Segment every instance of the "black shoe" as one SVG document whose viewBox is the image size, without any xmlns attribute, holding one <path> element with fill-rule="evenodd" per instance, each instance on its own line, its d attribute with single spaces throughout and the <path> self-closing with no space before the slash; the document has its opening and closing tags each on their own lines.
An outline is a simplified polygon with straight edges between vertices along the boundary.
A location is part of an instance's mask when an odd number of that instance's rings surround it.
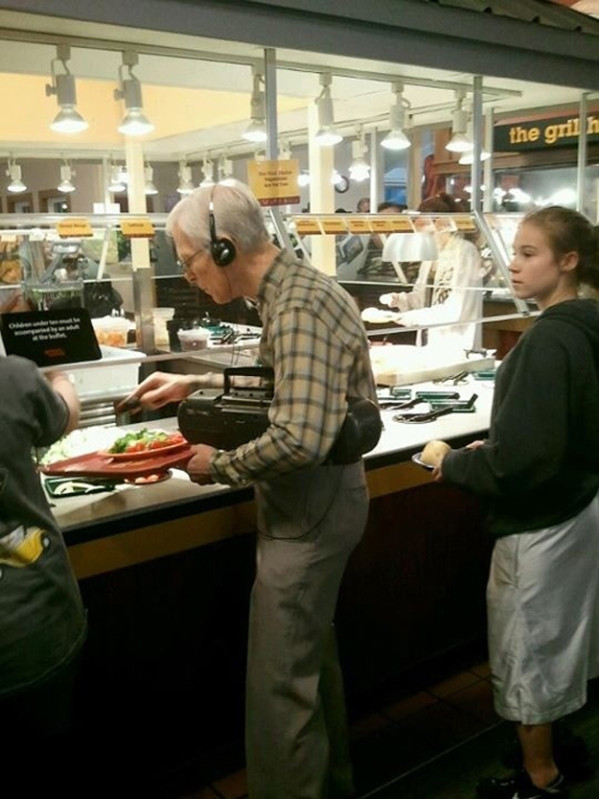
<svg viewBox="0 0 599 799">
<path fill-rule="evenodd" d="M 550 785 L 540 789 L 534 785 L 526 772 L 522 771 L 510 777 L 502 778 L 489 778 L 481 780 L 477 786 L 477 799 L 567 799 L 568 793 L 564 777 L 560 774 Z"/>
<path fill-rule="evenodd" d="M 589 778 L 593 772 L 588 749 L 582 737 L 574 734 L 567 726 L 560 722 L 556 722 L 553 726 L 553 744 L 554 760 L 559 771 L 571 783 Z M 502 762 L 506 767 L 518 770 L 522 768 L 522 752 L 518 739 L 514 738 L 505 749 L 501 758 Z"/>
</svg>

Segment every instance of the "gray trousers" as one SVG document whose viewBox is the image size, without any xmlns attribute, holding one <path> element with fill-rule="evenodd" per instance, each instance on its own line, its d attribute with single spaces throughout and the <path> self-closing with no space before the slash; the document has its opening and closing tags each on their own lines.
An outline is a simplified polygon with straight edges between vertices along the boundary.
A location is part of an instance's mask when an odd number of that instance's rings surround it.
<svg viewBox="0 0 599 799">
<path fill-rule="evenodd" d="M 257 486 L 260 531 L 257 544 L 257 572 L 251 598 L 248 653 L 246 705 L 246 749 L 250 799 L 333 799 L 355 795 L 348 749 L 344 694 L 333 629 L 333 618 L 340 584 L 349 556 L 363 534 L 368 512 L 368 498 L 362 462 L 345 466 L 322 466 Z"/>
</svg>

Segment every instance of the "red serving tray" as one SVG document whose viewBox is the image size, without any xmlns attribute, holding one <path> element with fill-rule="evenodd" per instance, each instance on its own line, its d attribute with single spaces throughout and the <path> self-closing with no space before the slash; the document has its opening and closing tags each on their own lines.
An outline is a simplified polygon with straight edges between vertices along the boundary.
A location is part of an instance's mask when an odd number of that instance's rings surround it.
<svg viewBox="0 0 599 799">
<path fill-rule="evenodd" d="M 164 454 L 157 453 L 148 457 L 128 460 L 114 459 L 104 453 L 94 452 L 55 462 L 40 469 L 44 474 L 56 476 L 106 477 L 128 479 L 166 471 L 170 468 L 177 466 L 184 467 L 192 456 L 192 450 L 190 445 L 186 445 L 175 452 Z"/>
</svg>

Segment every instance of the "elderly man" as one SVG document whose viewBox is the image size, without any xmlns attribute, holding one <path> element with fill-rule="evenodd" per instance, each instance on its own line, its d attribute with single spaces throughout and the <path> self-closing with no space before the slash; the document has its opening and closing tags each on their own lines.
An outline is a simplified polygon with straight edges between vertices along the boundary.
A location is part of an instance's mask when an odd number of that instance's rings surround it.
<svg viewBox="0 0 599 799">
<path fill-rule="evenodd" d="M 255 486 L 258 514 L 257 573 L 251 597 L 246 706 L 246 747 L 250 798 L 260 799 L 313 799 L 354 795 L 347 747 L 343 690 L 332 625 L 340 583 L 349 555 L 361 538 L 367 518 L 368 498 L 362 461 L 339 466 L 328 456 L 344 421 L 350 396 L 376 399 L 367 340 L 354 300 L 331 278 L 273 245 L 266 229 L 261 208 L 244 184 L 198 189 L 174 208 L 166 222 L 188 281 L 200 287 L 220 304 L 242 296 L 256 301 L 263 325 L 259 361 L 274 370 L 274 396 L 269 413 L 269 426 L 264 434 L 232 451 L 219 451 L 207 445 L 196 445 L 187 468 L 193 481 Z M 198 377 L 156 373 L 141 384 L 134 394 L 147 408 L 182 399 L 197 385 Z"/>
</svg>

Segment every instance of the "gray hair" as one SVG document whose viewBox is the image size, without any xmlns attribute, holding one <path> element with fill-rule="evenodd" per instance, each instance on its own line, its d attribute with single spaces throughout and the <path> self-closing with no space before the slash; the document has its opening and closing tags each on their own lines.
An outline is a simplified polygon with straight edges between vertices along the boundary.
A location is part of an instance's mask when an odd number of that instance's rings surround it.
<svg viewBox="0 0 599 799">
<path fill-rule="evenodd" d="M 246 185 L 237 180 L 228 185 L 220 184 L 210 187 L 200 187 L 179 202 L 171 211 L 166 221 L 166 233 L 171 236 L 174 228 L 180 229 L 198 249 L 210 245 L 209 204 L 212 198 L 217 238 L 223 235 L 233 238 L 238 251 L 250 253 L 260 250 L 270 239 L 264 220 L 262 208 Z"/>
</svg>

